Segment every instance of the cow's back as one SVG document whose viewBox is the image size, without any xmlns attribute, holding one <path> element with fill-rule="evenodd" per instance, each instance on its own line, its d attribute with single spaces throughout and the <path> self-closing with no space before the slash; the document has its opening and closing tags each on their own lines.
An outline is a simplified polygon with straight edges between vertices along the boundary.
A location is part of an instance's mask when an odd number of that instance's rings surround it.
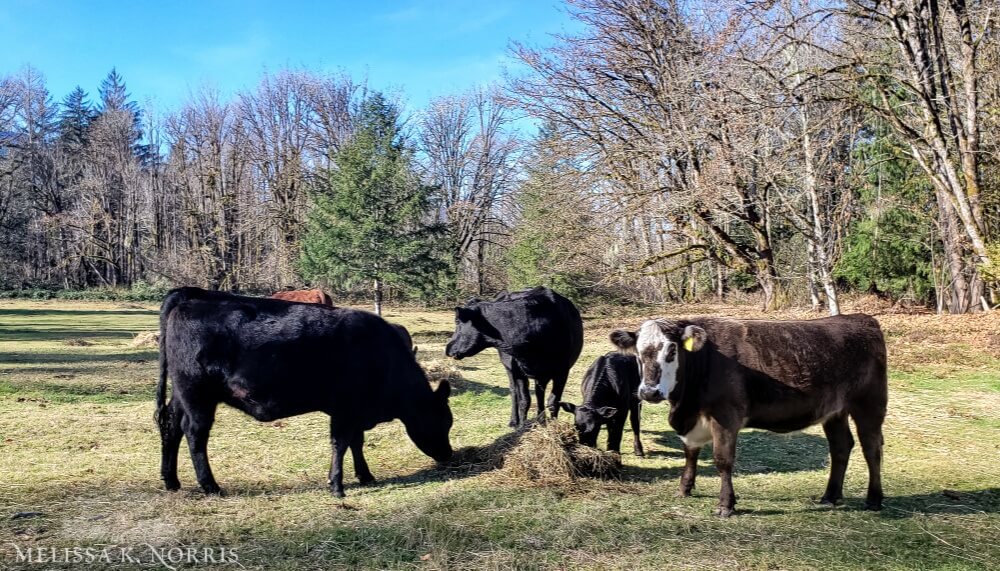
<svg viewBox="0 0 1000 571">
<path fill-rule="evenodd" d="M 499 350 L 510 352 L 519 362 L 529 375 L 539 374 L 545 376 L 552 373 L 551 368 L 566 372 L 574 364 L 582 351 L 583 341 L 583 324 L 579 311 L 571 301 L 547 288 L 541 287 L 507 294 L 495 301 L 481 303 L 480 308 L 489 323 L 499 331 L 506 345 Z"/>
<path fill-rule="evenodd" d="M 593 407 L 606 406 L 617 406 L 623 412 L 632 399 L 637 398 L 637 392 L 640 382 L 637 363 L 635 357 L 615 351 L 598 357 L 585 374 L 581 389 L 583 402 Z"/>
</svg>

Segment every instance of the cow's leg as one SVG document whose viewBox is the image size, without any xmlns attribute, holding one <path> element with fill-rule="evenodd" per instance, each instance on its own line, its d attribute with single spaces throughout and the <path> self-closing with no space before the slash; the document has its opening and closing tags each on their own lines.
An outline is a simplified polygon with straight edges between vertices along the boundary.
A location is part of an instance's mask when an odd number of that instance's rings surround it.
<svg viewBox="0 0 1000 571">
<path fill-rule="evenodd" d="M 529 379 L 522 374 L 516 379 L 517 405 L 518 410 L 517 414 L 518 420 L 518 425 L 528 422 L 528 414 L 531 406 L 530 383 Z"/>
<path fill-rule="evenodd" d="M 364 435 L 364 431 L 359 431 L 352 441 L 350 447 L 352 454 L 354 465 L 355 474 L 361 485 L 372 484 L 375 480 L 363 455 Z"/>
<path fill-rule="evenodd" d="M 623 434 L 625 422 L 625 414 L 619 414 L 608 423 L 608 431 L 607 450 L 620 453 L 621 442 Z"/>
<path fill-rule="evenodd" d="M 859 439 L 869 471 L 869 481 L 867 494 L 865 502 L 865 509 L 874 510 L 881 510 L 884 497 L 881 482 L 881 466 L 883 450 L 883 437 L 881 428 L 885 413 L 877 413 L 852 415 L 857 429 Z"/>
<path fill-rule="evenodd" d="M 183 410 L 178 399 L 173 399 L 167 405 L 166 414 L 158 420 L 161 437 L 161 477 L 167 490 L 173 491 L 180 489 L 180 483 L 177 474 L 179 447 L 184 434 L 181 428 L 181 420 L 183 416 Z"/>
<path fill-rule="evenodd" d="M 633 399 L 629 407 L 629 416 L 632 432 L 633 430 L 634 441 L 633 448 L 636 455 L 640 457 L 644 457 L 644 450 L 641 442 L 640 429 L 640 424 L 641 404 L 637 399 Z"/>
<path fill-rule="evenodd" d="M 553 377 L 553 384 L 552 391 L 547 401 L 547 406 L 553 418 L 556 418 L 560 408 L 557 404 L 562 400 L 562 396 L 568 379 L 568 370 L 565 374 L 561 374 Z"/>
<path fill-rule="evenodd" d="M 843 497 L 843 483 L 854 441 L 851 435 L 847 414 L 840 414 L 829 419 L 822 425 L 828 441 L 831 459 L 831 469 L 827 488 L 821 500 L 823 504 L 837 505 Z"/>
<path fill-rule="evenodd" d="M 516 427 L 527 420 L 527 411 L 530 406 L 530 397 L 528 393 L 528 380 L 511 356 L 501 352 L 500 359 L 508 375 L 510 386 L 510 392 L 512 401 L 511 416 L 509 424 L 510 427 Z"/>
<path fill-rule="evenodd" d="M 194 468 L 199 485 L 206 494 L 220 494 L 221 490 L 212 474 L 207 455 L 207 444 L 210 431 L 214 421 L 217 403 L 213 401 L 205 401 L 205 403 L 197 406 L 188 405 L 181 421 L 181 425 L 188 442 Z"/>
<path fill-rule="evenodd" d="M 732 472 L 735 462 L 736 442 L 738 429 L 733 429 L 713 418 L 711 425 L 713 440 L 713 450 L 715 463 L 721 479 L 721 485 L 719 505 L 714 514 L 724 517 L 729 517 L 733 513 L 736 501 L 732 481 Z"/>
<path fill-rule="evenodd" d="M 346 451 L 350 446 L 353 438 L 344 434 L 340 431 L 336 430 L 331 419 L 331 432 L 332 458 L 328 481 L 332 494 L 339 498 L 345 497 L 343 486 L 343 461 Z"/>
<path fill-rule="evenodd" d="M 685 464 L 680 481 L 680 488 L 677 494 L 680 497 L 690 497 L 695 484 L 697 472 L 697 464 L 701 449 L 700 447 L 690 447 L 684 444 Z"/>
<path fill-rule="evenodd" d="M 549 379 L 543 378 L 536 378 L 535 387 L 535 394 L 537 401 L 537 417 L 538 421 L 544 423 L 546 420 L 545 409 L 546 411 L 546 400 L 545 395 Z"/>
</svg>

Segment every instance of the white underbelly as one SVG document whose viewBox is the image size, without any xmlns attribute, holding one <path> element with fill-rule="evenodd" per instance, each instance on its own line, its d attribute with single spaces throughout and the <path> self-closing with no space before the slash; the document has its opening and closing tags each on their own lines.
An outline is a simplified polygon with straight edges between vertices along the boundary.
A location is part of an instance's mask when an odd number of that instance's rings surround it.
<svg viewBox="0 0 1000 571">
<path fill-rule="evenodd" d="M 712 441 L 712 434 L 709 420 L 703 416 L 699 416 L 699 419 L 695 426 L 687 433 L 679 436 L 683 443 L 690 448 L 699 448 Z"/>
</svg>

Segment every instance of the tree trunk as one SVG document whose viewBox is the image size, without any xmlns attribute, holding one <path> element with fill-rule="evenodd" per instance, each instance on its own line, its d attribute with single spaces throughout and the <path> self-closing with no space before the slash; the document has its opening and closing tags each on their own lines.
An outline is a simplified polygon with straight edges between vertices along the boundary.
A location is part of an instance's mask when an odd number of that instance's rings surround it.
<svg viewBox="0 0 1000 571">
<path fill-rule="evenodd" d="M 964 313 L 969 310 L 969 285 L 965 275 L 960 232 L 951 201 L 945 192 L 939 188 L 936 193 L 940 214 L 942 243 L 945 257 L 944 264 L 950 281 L 948 285 L 946 298 L 948 311 L 953 314 Z"/>
<path fill-rule="evenodd" d="M 375 278 L 374 283 L 374 300 L 375 314 L 381 316 L 382 314 L 383 286 L 380 278 Z"/>
</svg>

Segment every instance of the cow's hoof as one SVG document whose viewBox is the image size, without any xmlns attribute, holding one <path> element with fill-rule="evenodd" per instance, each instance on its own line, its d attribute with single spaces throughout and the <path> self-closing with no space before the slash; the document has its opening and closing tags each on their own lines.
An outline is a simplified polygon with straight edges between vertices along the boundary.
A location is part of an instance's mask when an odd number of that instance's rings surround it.
<svg viewBox="0 0 1000 571">
<path fill-rule="evenodd" d="M 645 456 L 644 451 L 642 450 L 635 450 L 634 452 L 637 457 L 644 458 Z"/>
<path fill-rule="evenodd" d="M 358 476 L 359 485 L 366 486 L 374 484 L 376 480 L 373 475 L 369 474 L 364 476 Z"/>
<path fill-rule="evenodd" d="M 343 490 L 341 489 L 332 489 L 331 487 L 331 492 L 334 497 L 339 498 L 344 498 L 345 494 Z"/>
<path fill-rule="evenodd" d="M 882 511 L 882 503 L 871 503 L 866 501 L 864 505 L 864 509 L 868 511 Z"/>
<path fill-rule="evenodd" d="M 213 485 L 202 486 L 203 491 L 206 495 L 223 496 L 225 495 L 220 487 L 216 484 L 211 484 Z"/>
<path fill-rule="evenodd" d="M 717 507 L 713 512 L 713 514 L 722 518 L 729 518 L 734 514 L 735 510 L 730 508 Z"/>
<path fill-rule="evenodd" d="M 832 498 L 824 497 L 819 500 L 819 505 L 823 507 L 835 507 L 841 503 L 841 498 Z"/>
<path fill-rule="evenodd" d="M 171 492 L 179 490 L 181 486 L 178 479 L 174 478 L 169 480 L 164 480 L 164 485 L 166 490 Z"/>
<path fill-rule="evenodd" d="M 681 498 L 687 498 L 692 496 L 690 495 L 692 495 L 690 490 L 680 490 L 676 492 L 675 491 L 674 497 Z"/>
</svg>

